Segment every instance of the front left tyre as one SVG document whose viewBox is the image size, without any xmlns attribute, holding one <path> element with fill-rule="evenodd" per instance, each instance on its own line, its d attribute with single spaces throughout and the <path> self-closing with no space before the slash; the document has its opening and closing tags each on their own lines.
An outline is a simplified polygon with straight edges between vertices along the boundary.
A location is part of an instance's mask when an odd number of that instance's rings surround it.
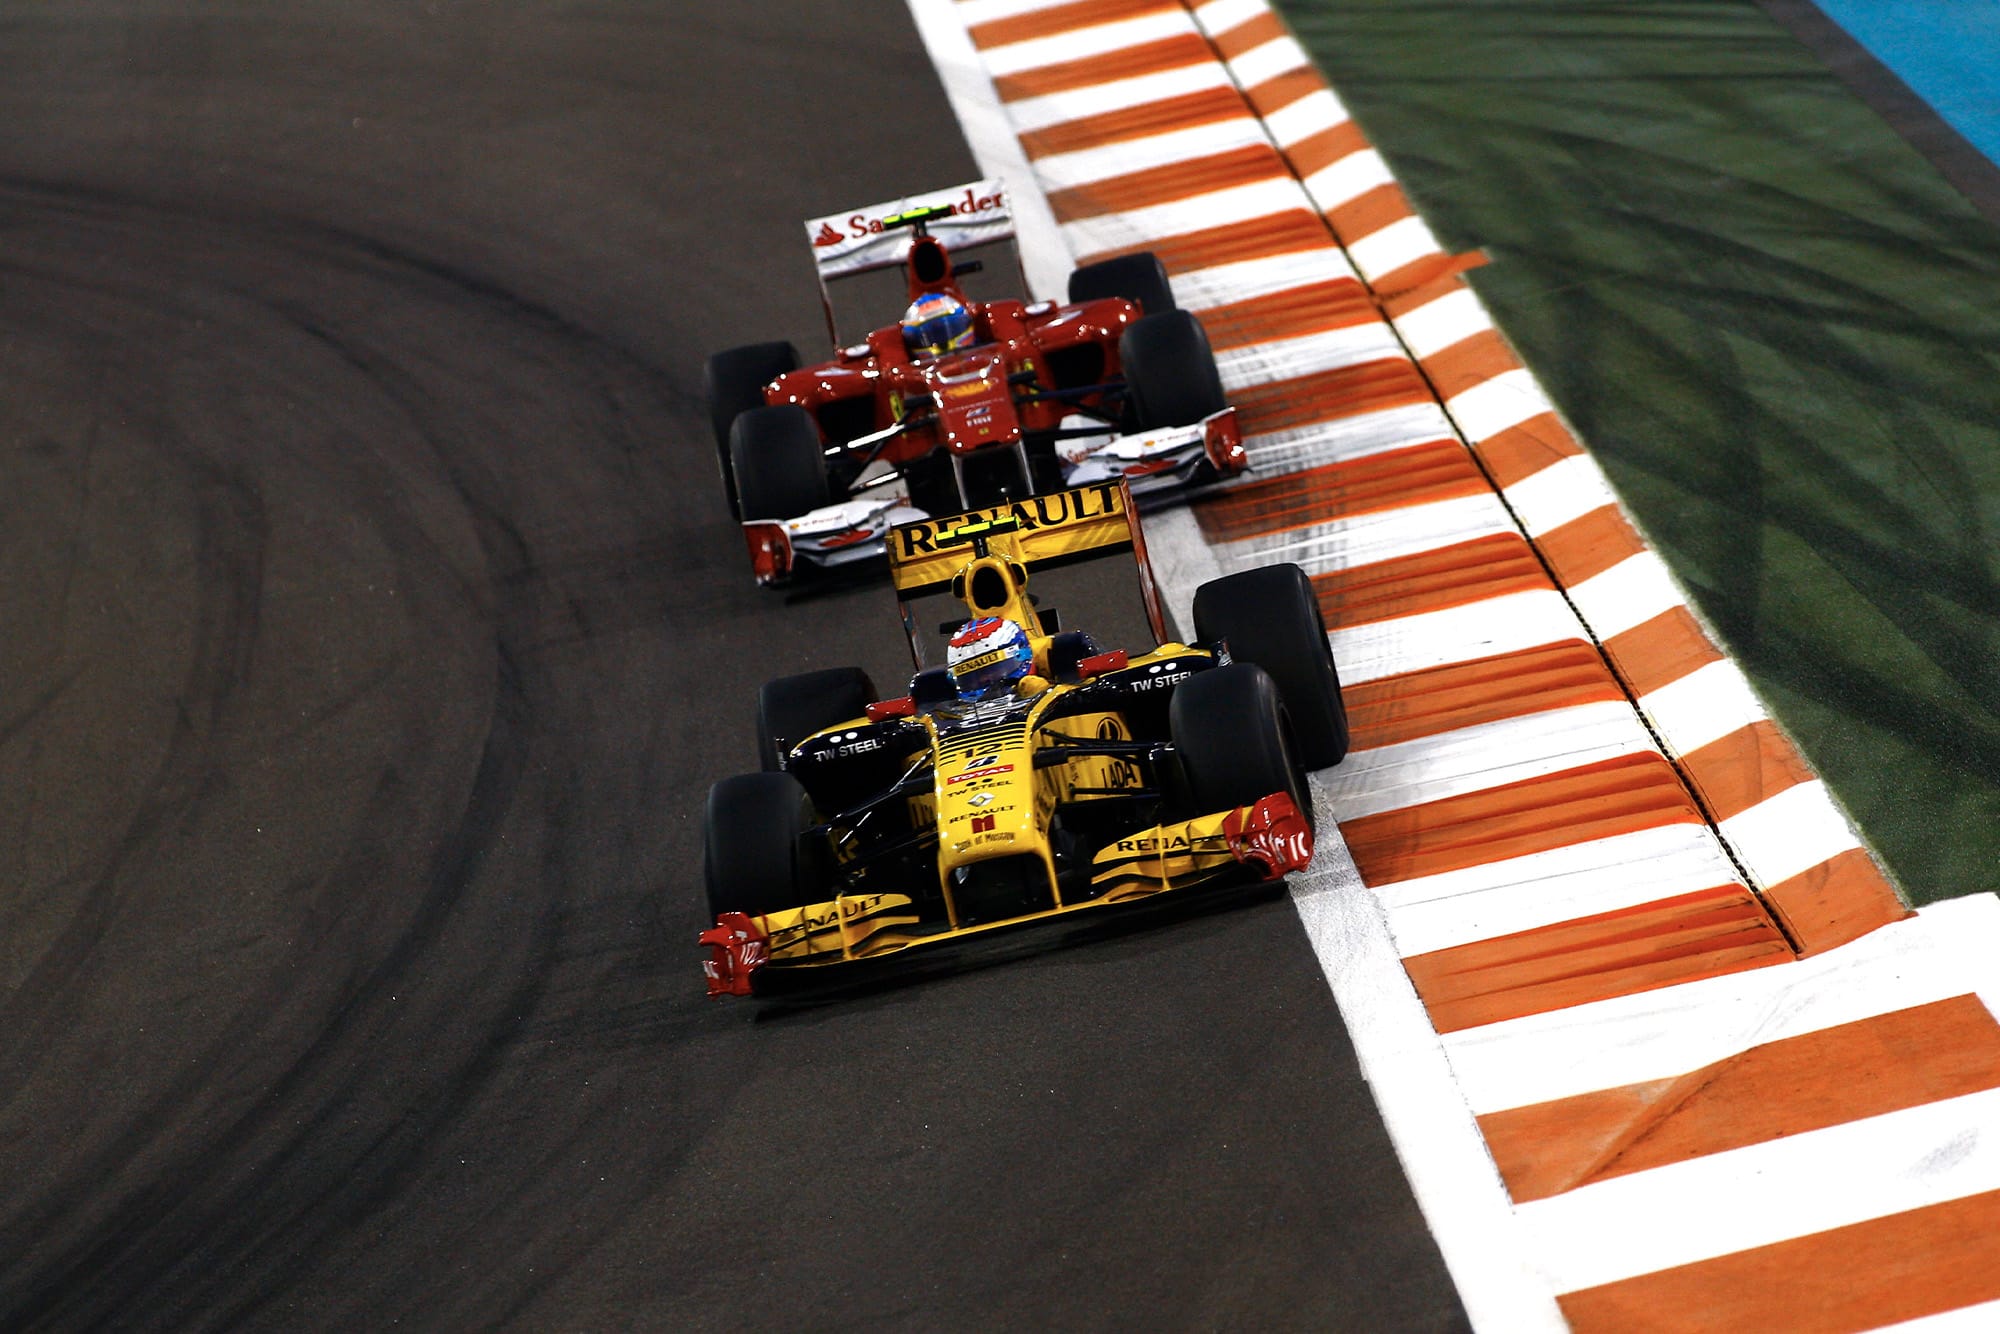
<svg viewBox="0 0 2000 1334">
<path fill-rule="evenodd" d="M 704 817 L 704 879 L 712 919 L 728 911 L 760 915 L 820 901 L 824 893 L 803 836 L 816 820 L 805 789 L 788 773 L 755 773 L 724 779 L 710 789 Z"/>
<path fill-rule="evenodd" d="M 753 408 L 738 415 L 730 429 L 730 452 L 741 517 L 745 521 L 791 519 L 832 503 L 820 434 L 810 414 L 800 406 L 788 404 Z"/>
<path fill-rule="evenodd" d="M 730 431 L 739 414 L 764 405 L 763 387 L 779 376 L 799 368 L 800 357 L 792 343 L 780 341 L 746 345 L 716 353 L 707 360 L 704 376 L 705 397 L 715 442 L 725 498 L 733 517 L 741 518 L 730 446 Z"/>
<path fill-rule="evenodd" d="M 862 716 L 868 704 L 877 698 L 871 678 L 860 667 L 844 666 L 788 676 L 765 683 L 759 691 L 757 710 L 758 750 L 761 767 L 767 772 L 780 771 L 791 748 L 818 731 Z"/>
</svg>

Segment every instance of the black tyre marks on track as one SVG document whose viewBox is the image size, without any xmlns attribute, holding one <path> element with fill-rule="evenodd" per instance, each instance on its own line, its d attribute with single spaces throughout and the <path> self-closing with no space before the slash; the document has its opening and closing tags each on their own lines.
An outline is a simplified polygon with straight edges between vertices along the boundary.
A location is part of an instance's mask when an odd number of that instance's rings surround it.
<svg viewBox="0 0 2000 1334">
<path fill-rule="evenodd" d="M 1288 903 L 1276 900 L 830 1008 L 769 1015 L 705 1002 L 696 977 L 696 816 L 706 783 L 750 764 L 750 688 L 763 676 L 846 659 L 889 681 L 906 669 L 879 589 L 782 606 L 747 587 L 740 543 L 718 501 L 698 392 L 701 357 L 717 345 L 773 336 L 817 344 L 799 218 L 972 172 L 900 4 L 580 5 L 556 11 L 350 3 L 221 7 L 199 18 L 135 3 L 0 20 L 0 279 L 0 1010 L 0 1327 L 744 1327 L 1161 1323 L 1451 1329 L 1461 1320 Z"/>
</svg>

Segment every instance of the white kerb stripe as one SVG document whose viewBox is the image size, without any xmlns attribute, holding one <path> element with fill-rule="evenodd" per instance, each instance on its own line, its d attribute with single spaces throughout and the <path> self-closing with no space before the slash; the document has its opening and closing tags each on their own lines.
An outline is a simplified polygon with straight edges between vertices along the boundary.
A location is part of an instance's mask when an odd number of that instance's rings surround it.
<svg viewBox="0 0 2000 1334">
<path fill-rule="evenodd" d="M 1600 1181 L 1560 1195 L 1516 1206 L 1534 1253 L 1558 1292 L 1572 1292 L 2000 1189 L 2000 1090 L 1988 1090 Z"/>
<path fill-rule="evenodd" d="M 1138 243 L 1151 242 L 1292 211 L 1309 212 L 1306 200 L 1295 179 L 1285 176 L 1152 206 L 1065 223 L 1064 232 L 1074 253 L 1085 255 Z"/>
<path fill-rule="evenodd" d="M 1504 787 L 1577 767 L 1634 754 L 1658 752 L 1626 702 L 1605 701 L 1485 723 L 1429 737 L 1353 753 L 1325 777 L 1325 788 L 1339 820 L 1346 821 L 1421 804 Z"/>
<path fill-rule="evenodd" d="M 1221 62 L 1204 62 L 1124 79 L 1104 82 L 1006 103 L 1006 115 L 1022 133 L 1041 130 L 1098 115 L 1220 87 L 1234 87 Z"/>
<path fill-rule="evenodd" d="M 1210 37 L 1218 37 L 1271 12 L 1266 0 L 1211 0 L 1193 8 L 1194 19 Z"/>
<path fill-rule="evenodd" d="M 1269 147 L 1258 121 L 1245 116 L 1093 148 L 1045 156 L 1034 161 L 1035 176 L 1046 190 L 1068 189 L 1167 165 L 1191 164 L 1195 160 L 1255 145 Z M 1284 165 L 1273 156 L 1271 175 L 1284 175 Z"/>
<path fill-rule="evenodd" d="M 1174 275 L 1169 279 L 1179 305 L 1198 314 L 1206 309 L 1284 292 L 1320 283 L 1360 281 L 1343 254 L 1329 243 L 1326 248 L 1242 260 Z"/>
<path fill-rule="evenodd" d="M 1740 669 L 1727 657 L 1710 663 L 1642 697 L 1639 704 L 1674 753 L 1683 756 L 1768 717 Z"/>
<path fill-rule="evenodd" d="M 1593 512 L 1616 505 L 1616 498 L 1598 464 L 1587 454 L 1570 454 L 1505 488 L 1506 499 L 1531 537 L 1538 537 Z"/>
<path fill-rule="evenodd" d="M 1394 323 L 1413 355 L 1420 360 L 1494 327 L 1489 314 L 1474 291 L 1468 287 L 1461 287 L 1395 318 Z"/>
<path fill-rule="evenodd" d="M 1288 36 L 1280 36 L 1241 54 L 1228 62 L 1239 83 L 1246 88 L 1251 88 L 1287 72 L 1310 65 L 1310 58 L 1296 40 Z"/>
<path fill-rule="evenodd" d="M 1458 607 L 1333 630 L 1329 636 L 1343 684 L 1357 684 L 1386 676 L 1488 657 L 1552 643 L 1583 639 L 1582 629 L 1566 603 L 1555 590 L 1534 590 L 1496 597 Z"/>
<path fill-rule="evenodd" d="M 1215 359 L 1226 390 L 1268 385 L 1329 370 L 1398 358 L 1401 351 L 1383 324 L 1371 321 L 1291 338 L 1244 345 L 1216 352 Z"/>
<path fill-rule="evenodd" d="M 1284 147 L 1290 147 L 1312 136 L 1348 122 L 1350 117 L 1344 106 L 1330 90 L 1317 89 L 1269 114 L 1263 121 L 1275 142 Z"/>
<path fill-rule="evenodd" d="M 1691 822 L 1664 826 L 1481 865 L 1377 886 L 1399 949 L 1406 956 L 1475 943 L 1741 882 L 1707 825 Z"/>
<path fill-rule="evenodd" d="M 1443 255 L 1440 244 L 1420 217 L 1411 214 L 1348 243 L 1349 254 L 1357 267 L 1373 281 L 1419 260 Z"/>
<path fill-rule="evenodd" d="M 1280 431 L 1254 432 L 1244 438 L 1253 473 L 1266 480 L 1279 474 L 1451 438 L 1450 426 L 1434 403 L 1427 402 L 1345 416 Z"/>
<path fill-rule="evenodd" d="M 1841 947 L 1779 966 L 1748 970 L 1447 1034 L 1446 1046 L 1469 1104 L 1480 1115 L 1643 1082 L 1676 1078 L 1762 1045 L 1973 992 L 2000 952 L 2000 898 L 1984 895 L 1934 904 Z"/>
<path fill-rule="evenodd" d="M 1684 603 L 1662 560 L 1648 549 L 1637 553 L 1604 571 L 1572 586 L 1569 591 L 1580 613 L 1600 639 L 1606 639 L 1633 628 Z"/>
<path fill-rule="evenodd" d="M 1489 493 L 1356 514 L 1346 518 L 1319 521 L 1215 545 L 1218 557 L 1229 568 L 1240 569 L 1280 562 L 1297 562 L 1311 575 L 1362 568 L 1390 560 L 1417 555 L 1490 536 L 1515 532 L 1504 510 Z"/>
<path fill-rule="evenodd" d="M 1532 374 L 1526 368 L 1516 368 L 1501 373 L 1452 397 L 1445 405 L 1467 437 L 1475 443 L 1486 441 L 1506 430 L 1552 409 L 1552 405 Z M 1380 271 L 1367 268 L 1357 253 L 1354 261 L 1372 275 Z"/>
<path fill-rule="evenodd" d="M 1764 887 L 1774 886 L 1861 844 L 1827 794 L 1823 782 L 1813 779 L 1790 787 L 1720 822 L 1718 830 Z"/>
<path fill-rule="evenodd" d="M 1186 12 L 1178 8 L 1164 12 L 1073 30 L 1048 37 L 1038 38 L 987 49 L 983 53 L 988 69 L 995 79 L 1052 65 L 1065 64 L 1184 34 L 1197 34 Z"/>
<path fill-rule="evenodd" d="M 1381 185 L 1394 183 L 1395 179 L 1380 155 L 1373 148 L 1362 148 L 1303 178 L 1303 185 L 1322 212 L 1338 207 Z"/>
</svg>

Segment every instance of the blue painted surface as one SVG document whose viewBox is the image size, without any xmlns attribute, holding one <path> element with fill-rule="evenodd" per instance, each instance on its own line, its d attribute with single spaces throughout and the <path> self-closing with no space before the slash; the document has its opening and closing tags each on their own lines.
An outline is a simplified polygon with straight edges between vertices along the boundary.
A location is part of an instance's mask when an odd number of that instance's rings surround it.
<svg viewBox="0 0 2000 1334">
<path fill-rule="evenodd" d="M 1903 81 L 1957 131 L 1996 164 L 2000 164 L 2000 0 L 1815 0 L 1821 10 Z"/>
</svg>

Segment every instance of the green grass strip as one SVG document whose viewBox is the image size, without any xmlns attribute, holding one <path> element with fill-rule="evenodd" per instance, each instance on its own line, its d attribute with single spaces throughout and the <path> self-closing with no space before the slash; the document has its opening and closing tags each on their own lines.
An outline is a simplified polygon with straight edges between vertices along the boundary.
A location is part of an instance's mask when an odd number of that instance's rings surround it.
<svg viewBox="0 0 2000 1334">
<path fill-rule="evenodd" d="M 1602 464 L 1642 527 L 1914 901 L 2000 889 L 2000 234 L 1885 123 L 1748 0 L 1456 0 L 1282 0 L 1279 7 L 1449 248 L 1484 248 L 1495 262 L 1470 276 L 1507 335 Z"/>
</svg>

